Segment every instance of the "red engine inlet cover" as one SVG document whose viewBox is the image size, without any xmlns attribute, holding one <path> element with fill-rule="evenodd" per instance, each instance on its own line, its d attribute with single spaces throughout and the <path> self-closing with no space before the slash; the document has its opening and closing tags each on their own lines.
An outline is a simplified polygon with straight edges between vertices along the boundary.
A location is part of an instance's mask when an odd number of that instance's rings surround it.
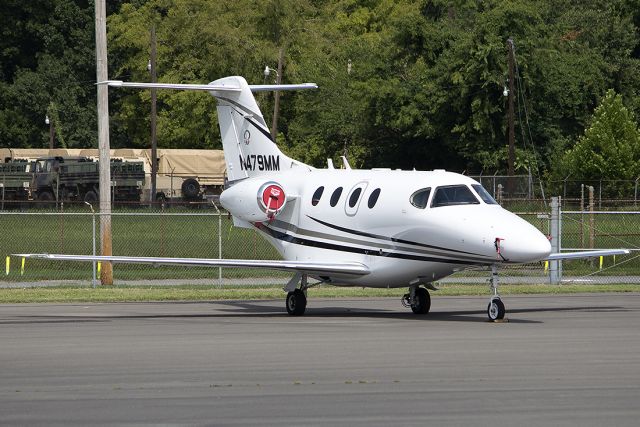
<svg viewBox="0 0 640 427">
<path fill-rule="evenodd" d="M 284 205 L 286 200 L 286 196 L 284 191 L 280 185 L 274 183 L 266 185 L 262 191 L 261 198 L 262 205 L 266 212 L 273 214 L 278 212 Z"/>
</svg>

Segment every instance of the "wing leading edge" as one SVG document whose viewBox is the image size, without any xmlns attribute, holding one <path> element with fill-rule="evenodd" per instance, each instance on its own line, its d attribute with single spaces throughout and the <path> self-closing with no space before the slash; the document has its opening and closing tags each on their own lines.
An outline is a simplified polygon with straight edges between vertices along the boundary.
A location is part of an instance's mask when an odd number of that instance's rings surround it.
<svg viewBox="0 0 640 427">
<path fill-rule="evenodd" d="M 257 260 L 222 259 L 188 258 L 150 257 L 108 256 L 49 254 L 43 253 L 41 254 L 12 254 L 12 256 L 36 259 L 41 259 L 63 261 L 89 261 L 136 264 L 171 265 L 176 265 L 210 267 L 243 267 L 302 272 L 313 274 L 339 274 L 361 276 L 369 274 L 370 270 L 366 265 L 355 262 L 333 263 L 324 263 L 301 261 Z"/>
<path fill-rule="evenodd" d="M 551 254 L 545 259 L 551 261 L 556 260 L 571 259 L 575 259 L 595 257 L 605 256 L 620 255 L 625 255 L 630 253 L 630 251 L 626 249 L 617 249 L 613 250 L 598 250 L 584 251 L 561 253 L 557 253 Z"/>
</svg>

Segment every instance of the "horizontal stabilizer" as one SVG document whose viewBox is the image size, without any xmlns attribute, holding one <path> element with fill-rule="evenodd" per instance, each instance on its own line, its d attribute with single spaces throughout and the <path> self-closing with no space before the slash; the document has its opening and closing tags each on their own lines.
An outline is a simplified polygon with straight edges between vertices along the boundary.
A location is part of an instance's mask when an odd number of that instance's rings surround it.
<svg viewBox="0 0 640 427">
<path fill-rule="evenodd" d="M 555 260 L 572 259 L 576 259 L 597 257 L 604 256 L 621 255 L 625 255 L 630 253 L 630 251 L 626 249 L 613 249 L 609 250 L 598 250 L 584 251 L 574 252 L 558 253 L 550 254 L 546 259 L 551 261 Z"/>
<path fill-rule="evenodd" d="M 89 261 L 136 264 L 171 265 L 197 266 L 204 267 L 232 267 L 255 268 L 302 272 L 306 273 L 324 275 L 330 274 L 365 275 L 370 272 L 367 266 L 358 262 L 327 263 L 299 261 L 218 259 L 155 257 L 104 256 L 82 255 L 50 254 L 12 254 L 12 256 L 28 258 L 61 261 Z"/>
<path fill-rule="evenodd" d="M 106 84 L 112 87 L 126 87 L 146 89 L 166 89 L 183 90 L 206 91 L 229 92 L 237 92 L 241 91 L 241 87 L 236 85 L 227 84 L 223 85 L 203 84 L 188 84 L 156 83 L 126 82 L 119 80 L 108 80 L 97 84 Z M 300 90 L 309 89 L 316 89 L 319 87 L 314 83 L 304 83 L 300 84 L 289 84 L 267 85 L 247 85 L 252 92 L 273 91 Z"/>
</svg>

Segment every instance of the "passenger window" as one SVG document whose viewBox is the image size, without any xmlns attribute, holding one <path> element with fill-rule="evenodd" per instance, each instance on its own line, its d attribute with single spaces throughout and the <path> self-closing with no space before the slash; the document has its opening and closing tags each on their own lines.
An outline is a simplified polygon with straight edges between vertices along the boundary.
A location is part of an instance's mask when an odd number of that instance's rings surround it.
<svg viewBox="0 0 640 427">
<path fill-rule="evenodd" d="M 339 200 L 342 193 L 343 189 L 342 187 L 338 187 L 333 193 L 330 200 L 330 205 L 331 207 L 335 207 L 337 204 Z"/>
<path fill-rule="evenodd" d="M 368 202 L 368 206 L 371 210 L 375 205 L 379 197 L 381 190 L 382 189 L 378 188 L 374 190 L 373 190 L 369 197 Z"/>
<path fill-rule="evenodd" d="M 320 186 L 313 194 L 311 202 L 313 206 L 316 206 L 319 202 L 322 196 L 324 190 L 324 186 Z"/>
<path fill-rule="evenodd" d="M 478 194 L 483 201 L 487 204 L 498 204 L 483 186 L 479 184 L 473 184 L 472 186 Z"/>
<path fill-rule="evenodd" d="M 412 205 L 420 209 L 424 209 L 427 205 L 430 194 L 431 188 L 426 188 L 417 191 L 411 196 L 410 201 Z"/>
<path fill-rule="evenodd" d="M 359 187 L 354 190 L 349 199 L 349 207 L 353 208 L 356 204 L 359 198 L 362 191 L 362 188 Z"/>
<path fill-rule="evenodd" d="M 433 199 L 431 203 L 431 207 L 437 207 L 470 204 L 478 204 L 480 203 L 471 191 L 466 185 L 454 185 L 452 186 L 448 186 L 438 187 L 435 191 Z"/>
</svg>

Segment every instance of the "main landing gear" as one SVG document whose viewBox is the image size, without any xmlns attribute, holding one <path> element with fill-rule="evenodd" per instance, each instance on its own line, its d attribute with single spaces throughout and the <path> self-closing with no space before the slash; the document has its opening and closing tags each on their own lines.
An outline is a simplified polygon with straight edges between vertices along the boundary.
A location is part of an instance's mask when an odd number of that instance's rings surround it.
<svg viewBox="0 0 640 427">
<path fill-rule="evenodd" d="M 286 307 L 288 314 L 292 315 L 299 316 L 304 314 L 306 308 L 307 300 L 305 292 L 300 289 L 295 289 L 292 291 L 288 292 L 286 299 Z"/>
<path fill-rule="evenodd" d="M 307 274 L 297 273 L 287 284 L 283 290 L 288 291 L 286 299 L 286 308 L 289 315 L 299 316 L 303 315 L 306 309 L 307 301 L 306 294 L 309 287 Z M 300 288 L 296 288 L 299 281 L 300 283 Z"/>
<path fill-rule="evenodd" d="M 498 291 L 498 270 L 496 265 L 492 265 L 491 270 L 490 287 L 492 294 L 489 304 L 487 308 L 487 312 L 488 316 L 491 321 L 495 321 L 503 319 L 505 315 L 506 310 L 504 304 L 501 300 Z"/>
<path fill-rule="evenodd" d="M 415 314 L 426 314 L 430 311 L 431 302 L 430 295 L 427 289 L 417 286 L 411 286 L 408 293 L 403 296 L 402 301 L 403 306 L 410 307 Z"/>
</svg>

